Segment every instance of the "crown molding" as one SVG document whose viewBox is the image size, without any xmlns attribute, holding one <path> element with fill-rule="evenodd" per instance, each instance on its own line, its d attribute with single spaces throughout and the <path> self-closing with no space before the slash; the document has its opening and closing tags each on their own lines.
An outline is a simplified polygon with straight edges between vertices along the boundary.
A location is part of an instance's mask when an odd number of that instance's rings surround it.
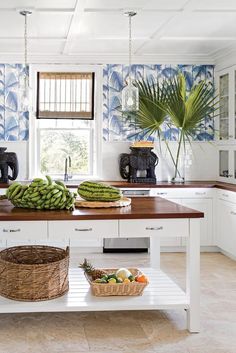
<svg viewBox="0 0 236 353">
<path fill-rule="evenodd" d="M 57 55 L 48 53 L 42 54 L 28 55 L 28 60 L 30 64 L 44 64 L 51 63 L 58 64 L 56 63 L 65 64 L 105 64 L 109 63 L 114 64 L 128 64 L 128 59 L 127 55 L 117 54 L 102 54 L 102 55 L 94 53 L 89 54 L 85 53 L 84 54 L 66 55 L 65 54 Z M 209 55 L 193 54 L 182 55 L 168 54 L 150 55 L 137 55 L 132 57 L 132 62 L 135 64 L 203 64 L 215 64 L 215 60 Z M 23 62 L 23 53 L 5 53 L 0 55 L 0 62 L 5 63 L 18 63 Z"/>
<path fill-rule="evenodd" d="M 236 64 L 236 49 L 235 45 L 232 44 L 232 45 L 218 51 L 213 54 L 213 55 L 215 62 L 216 67 L 216 71 L 219 71 L 228 67 L 230 67 Z"/>
</svg>

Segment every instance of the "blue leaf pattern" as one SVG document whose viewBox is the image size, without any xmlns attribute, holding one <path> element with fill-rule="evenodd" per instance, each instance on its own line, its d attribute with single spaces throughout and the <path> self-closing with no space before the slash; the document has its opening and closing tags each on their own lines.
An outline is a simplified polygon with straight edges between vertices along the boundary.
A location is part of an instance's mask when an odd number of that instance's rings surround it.
<svg viewBox="0 0 236 353">
<path fill-rule="evenodd" d="M 129 73 L 129 68 L 127 65 L 113 64 L 108 64 L 103 66 L 103 139 L 106 141 L 130 141 L 139 140 L 145 138 L 145 132 L 140 132 L 135 122 L 135 119 L 128 119 L 124 116 L 122 114 L 119 108 L 121 104 L 121 92 L 126 83 Z M 214 85 L 214 65 L 161 65 L 157 64 L 153 65 L 140 65 L 136 64 L 131 66 L 131 76 L 133 80 L 144 78 L 149 80 L 150 82 L 172 77 L 180 71 L 186 76 L 187 90 L 190 91 L 193 86 L 203 80 L 205 80 L 213 85 Z M 194 135 L 192 140 L 201 141 L 210 141 L 214 140 L 215 130 L 214 121 L 211 117 L 206 117 L 205 122 L 200 125 Z M 178 129 L 169 128 L 168 124 L 164 123 L 164 133 L 166 138 L 173 141 L 178 140 Z M 156 140 L 158 137 L 149 137 L 150 140 Z"/>
<path fill-rule="evenodd" d="M 29 137 L 29 114 L 26 110 L 25 112 L 20 111 L 20 104 L 21 96 L 23 93 L 20 87 L 20 83 L 25 74 L 29 74 L 28 66 L 26 69 L 23 64 L 0 64 L 0 141 L 27 141 Z"/>
</svg>

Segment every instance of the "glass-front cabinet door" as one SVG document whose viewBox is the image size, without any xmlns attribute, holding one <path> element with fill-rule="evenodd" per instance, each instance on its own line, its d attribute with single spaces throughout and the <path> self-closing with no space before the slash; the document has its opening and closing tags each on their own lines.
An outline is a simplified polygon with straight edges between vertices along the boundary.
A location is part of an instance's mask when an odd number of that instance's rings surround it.
<svg viewBox="0 0 236 353">
<path fill-rule="evenodd" d="M 229 178 L 229 151 L 227 150 L 220 150 L 219 153 L 219 176 L 225 178 Z"/>
<path fill-rule="evenodd" d="M 226 74 L 222 74 L 219 78 L 219 98 L 220 102 L 219 113 L 219 139 L 222 140 L 228 140 L 229 138 L 229 73 L 224 73 Z"/>
</svg>

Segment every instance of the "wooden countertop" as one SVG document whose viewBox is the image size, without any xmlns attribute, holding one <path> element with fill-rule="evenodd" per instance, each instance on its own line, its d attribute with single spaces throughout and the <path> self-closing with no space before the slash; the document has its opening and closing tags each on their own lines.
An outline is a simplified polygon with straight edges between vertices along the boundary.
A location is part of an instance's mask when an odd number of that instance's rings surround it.
<svg viewBox="0 0 236 353">
<path fill-rule="evenodd" d="M 2 201 L 0 205 L 0 221 L 18 221 L 16 220 L 25 221 L 50 220 L 101 220 L 134 219 L 148 219 L 191 218 L 204 218 L 204 213 L 188 208 L 158 197 L 134 197 L 130 206 L 118 208 L 90 209 L 83 208 L 72 211 L 57 210 L 45 211 L 29 209 L 14 208 L 9 201 Z"/>
<path fill-rule="evenodd" d="M 216 187 L 217 188 L 226 190 L 236 192 L 236 184 L 232 184 L 223 182 L 215 181 L 186 181 L 185 183 L 181 184 L 174 184 L 170 182 L 163 181 L 159 181 L 155 184 L 130 183 L 125 181 L 103 181 L 103 182 L 119 188 L 212 188 Z M 73 184 L 68 182 L 67 186 L 71 188 L 76 188 L 78 187 L 78 183 Z M 0 184 L 0 189 L 3 188 L 7 188 L 10 184 Z M 31 182 L 29 181 L 22 181 L 23 185 L 24 183 L 26 184 Z"/>
</svg>

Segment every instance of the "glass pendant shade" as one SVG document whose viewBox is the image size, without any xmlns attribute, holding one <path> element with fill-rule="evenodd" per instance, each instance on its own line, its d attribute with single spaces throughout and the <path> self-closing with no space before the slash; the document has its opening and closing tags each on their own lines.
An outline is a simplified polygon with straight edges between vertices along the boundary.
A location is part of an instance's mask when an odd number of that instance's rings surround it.
<svg viewBox="0 0 236 353">
<path fill-rule="evenodd" d="M 21 111 L 28 111 L 30 110 L 31 94 L 31 89 L 29 85 L 29 78 L 26 69 L 26 72 L 24 76 L 20 86 L 21 88 L 20 108 Z"/>
<path fill-rule="evenodd" d="M 138 111 L 139 107 L 139 93 L 138 88 L 134 86 L 130 81 L 129 84 L 123 88 L 122 93 L 122 111 L 127 112 L 131 112 Z"/>
<path fill-rule="evenodd" d="M 129 53 L 128 84 L 123 88 L 122 93 L 122 111 L 125 112 L 134 112 L 139 110 L 139 92 L 137 87 L 136 87 L 132 84 L 131 71 L 131 62 L 132 46 L 131 25 L 131 18 L 137 14 L 133 11 L 129 11 L 124 13 L 124 15 L 128 17 L 129 21 Z"/>
</svg>

